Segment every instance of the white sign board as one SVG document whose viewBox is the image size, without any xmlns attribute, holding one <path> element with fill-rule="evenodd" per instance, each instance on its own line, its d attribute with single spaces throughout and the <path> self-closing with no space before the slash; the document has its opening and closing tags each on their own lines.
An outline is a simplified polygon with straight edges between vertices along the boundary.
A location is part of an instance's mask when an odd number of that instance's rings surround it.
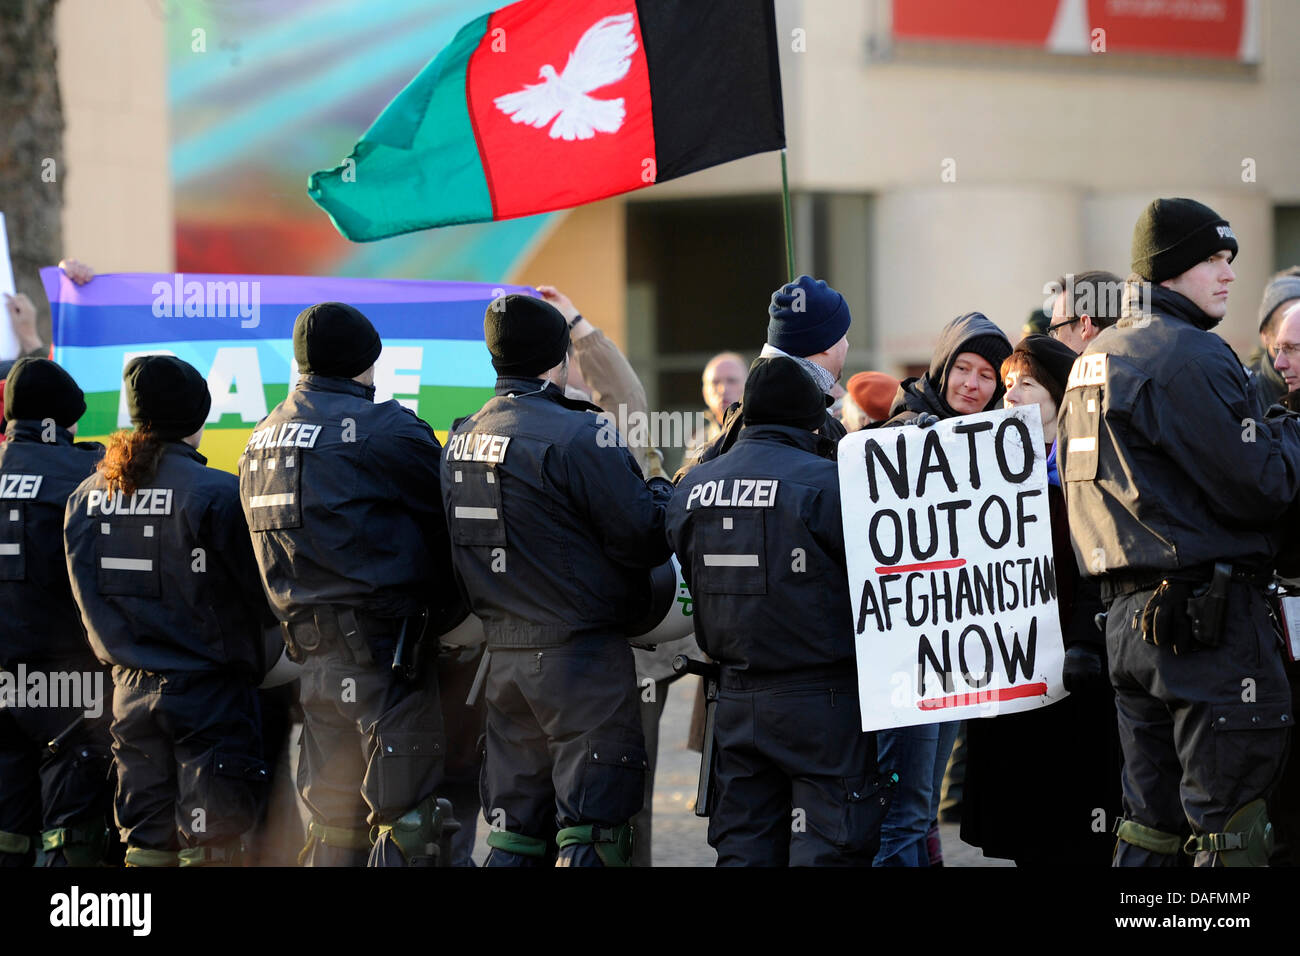
<svg viewBox="0 0 1300 956">
<path fill-rule="evenodd" d="M 4 303 L 5 297 L 15 294 L 15 288 L 6 230 L 4 213 L 0 211 L 0 306 Z M 0 361 L 15 358 L 18 352 L 18 342 L 11 326 L 7 309 L 0 309 Z"/>
<path fill-rule="evenodd" d="M 1294 662 L 1300 660 L 1300 596 L 1294 595 L 1283 596 L 1281 602 L 1283 613 L 1283 622 L 1287 637 L 1287 648 L 1289 659 Z"/>
<path fill-rule="evenodd" d="M 1017 712 L 1050 704 L 1065 696 L 1061 678 L 1064 654 L 1058 614 L 1047 488 L 1046 456 L 1037 405 L 952 418 L 925 429 L 909 426 L 858 431 L 841 440 L 837 452 L 849 582 L 855 624 L 859 693 L 864 731 Z"/>
</svg>

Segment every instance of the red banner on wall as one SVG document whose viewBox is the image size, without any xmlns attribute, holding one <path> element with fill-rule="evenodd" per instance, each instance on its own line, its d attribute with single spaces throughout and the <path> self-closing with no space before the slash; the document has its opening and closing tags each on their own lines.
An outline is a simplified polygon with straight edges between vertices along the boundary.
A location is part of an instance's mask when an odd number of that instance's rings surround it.
<svg viewBox="0 0 1300 956">
<path fill-rule="evenodd" d="M 1014 4 L 973 3 L 968 0 L 893 0 L 893 36 L 896 41 L 1038 48 L 1060 54 L 1088 54 L 1105 52 L 1210 58 L 1254 62 L 1258 61 L 1259 0 L 1019 0 Z"/>
</svg>

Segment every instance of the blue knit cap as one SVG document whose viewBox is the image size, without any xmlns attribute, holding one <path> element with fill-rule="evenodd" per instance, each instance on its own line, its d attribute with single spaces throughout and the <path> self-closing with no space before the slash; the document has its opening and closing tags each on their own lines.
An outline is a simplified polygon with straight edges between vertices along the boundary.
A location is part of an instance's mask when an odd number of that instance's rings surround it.
<svg viewBox="0 0 1300 956">
<path fill-rule="evenodd" d="M 824 281 L 802 275 L 795 282 L 785 284 L 773 294 L 769 310 L 767 343 L 791 356 L 804 357 L 825 351 L 844 337 L 851 323 L 851 315 L 843 296 Z"/>
</svg>

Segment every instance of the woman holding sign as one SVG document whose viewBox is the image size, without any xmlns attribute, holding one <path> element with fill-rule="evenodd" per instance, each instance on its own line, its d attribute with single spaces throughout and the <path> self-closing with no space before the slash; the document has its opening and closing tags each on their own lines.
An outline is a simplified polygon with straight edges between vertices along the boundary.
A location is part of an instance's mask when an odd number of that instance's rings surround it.
<svg viewBox="0 0 1300 956">
<path fill-rule="evenodd" d="M 903 380 L 884 427 L 912 424 L 924 428 L 945 419 L 997 409 L 1003 394 L 998 368 L 1013 350 L 1007 336 L 982 313 L 970 312 L 951 321 L 941 333 L 926 375 Z M 880 770 L 898 772 L 901 781 L 882 828 L 881 846 L 875 860 L 875 866 L 929 867 L 930 859 L 926 838 L 937 815 L 941 781 L 960 723 L 955 721 L 881 730 L 878 735 Z"/>
<path fill-rule="evenodd" d="M 1001 368 L 1006 408 L 1038 404 L 1048 456 L 1048 491 L 1060 623 L 1065 645 L 1064 685 L 1072 695 L 1051 706 L 967 723 L 968 757 L 961 830 L 963 841 L 982 848 L 986 857 L 1010 858 L 1020 865 L 1108 865 L 1114 842 L 1109 829 L 1120 808 L 1120 752 L 1113 695 L 1107 676 L 1104 639 L 1093 620 L 1102 608 L 1096 588 L 1080 575 L 1070 540 L 1066 509 L 1056 464 L 1057 414 L 1076 355 L 1067 345 L 1043 334 L 1025 336 Z"/>
</svg>

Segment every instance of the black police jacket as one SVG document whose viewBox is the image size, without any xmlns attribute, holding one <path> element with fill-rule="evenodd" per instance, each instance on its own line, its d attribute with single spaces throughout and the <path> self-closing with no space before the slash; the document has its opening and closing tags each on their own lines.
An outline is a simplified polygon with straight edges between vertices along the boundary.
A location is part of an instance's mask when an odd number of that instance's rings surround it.
<svg viewBox="0 0 1300 956">
<path fill-rule="evenodd" d="M 97 472 L 82 482 L 68 499 L 63 530 L 68 572 L 93 651 L 102 662 L 159 673 L 237 671 L 260 681 L 266 669 L 262 629 L 273 621 L 267 608 L 239 502 L 236 477 L 206 466 L 206 457 L 181 441 L 166 442 L 155 477 L 131 494 L 109 493 L 103 475 Z"/>
<path fill-rule="evenodd" d="M 1082 572 L 1097 577 L 1113 574 L 1138 575 L 1188 569 L 1206 570 L 1216 560 L 1256 569 L 1269 565 L 1283 532 L 1278 518 L 1300 492 L 1300 428 L 1294 419 L 1259 420 L 1245 371 L 1228 344 L 1208 330 L 1217 323 L 1181 294 L 1156 285 L 1152 297 L 1152 314 L 1125 318 L 1090 342 L 1071 370 L 1059 420 L 1058 459 L 1076 557 Z"/>
<path fill-rule="evenodd" d="M 554 385 L 531 378 L 500 377 L 495 396 L 450 435 L 442 466 L 442 489 L 457 574 L 474 612 L 482 619 L 489 649 L 557 646 L 578 635 L 622 635 L 636 612 L 638 598 L 647 586 L 646 570 L 666 562 L 670 554 L 664 532 L 664 510 L 673 486 L 662 478 L 645 479 L 608 416 L 597 416 L 598 406 L 566 398 Z"/>
<path fill-rule="evenodd" d="M 20 661 L 89 657 L 90 653 L 69 584 L 63 546 L 63 517 L 69 495 L 95 468 L 105 449 L 97 443 L 74 443 L 71 433 L 52 424 L 47 428 L 38 421 L 10 421 L 6 430 L 7 441 L 0 445 L 0 622 L 0 666 Z"/>
<path fill-rule="evenodd" d="M 280 621 L 306 620 L 317 605 L 345 607 L 380 617 L 406 617 L 428 607 L 435 622 L 460 603 L 451 574 L 449 548 L 439 489 L 440 445 L 429 426 L 395 400 L 375 404 L 373 388 L 348 379 L 306 374 L 282 402 L 255 429 L 240 460 L 240 496 L 271 605 Z"/>
<path fill-rule="evenodd" d="M 678 486 L 668 510 L 668 535 L 695 603 L 696 637 L 703 650 L 725 667 L 758 676 L 853 664 L 855 649 L 843 536 L 837 464 L 817 455 L 818 436 L 804 429 L 775 425 L 749 425 L 728 453 L 694 468 Z"/>
</svg>

